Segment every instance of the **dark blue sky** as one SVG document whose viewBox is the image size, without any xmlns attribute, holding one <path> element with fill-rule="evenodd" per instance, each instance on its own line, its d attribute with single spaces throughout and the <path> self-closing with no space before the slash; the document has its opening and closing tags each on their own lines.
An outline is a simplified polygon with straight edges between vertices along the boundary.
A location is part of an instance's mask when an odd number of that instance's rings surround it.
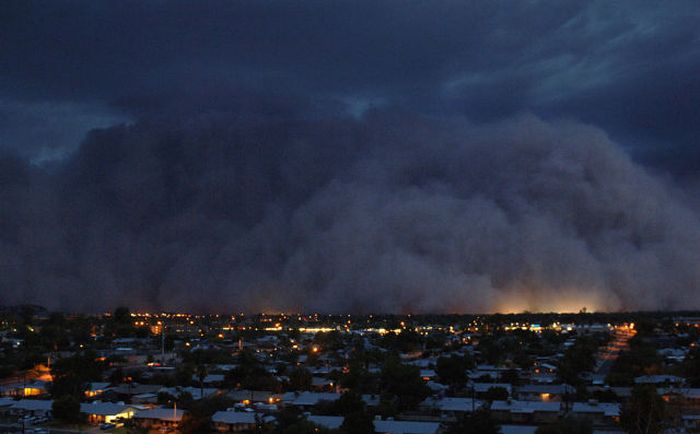
<svg viewBox="0 0 700 434">
<path fill-rule="evenodd" d="M 0 2 L 0 293 L 6 303 L 37 302 L 53 308 L 92 311 L 127 303 L 136 308 L 215 311 L 252 310 L 407 311 L 591 310 L 700 308 L 700 194 L 700 25 L 699 1 L 287 1 L 7 1 Z"/>
</svg>

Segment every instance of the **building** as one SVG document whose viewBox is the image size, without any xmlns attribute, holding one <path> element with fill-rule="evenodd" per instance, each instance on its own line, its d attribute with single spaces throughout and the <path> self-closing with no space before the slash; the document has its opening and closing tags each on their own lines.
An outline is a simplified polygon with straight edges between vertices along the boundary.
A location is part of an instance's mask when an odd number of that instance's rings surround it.
<svg viewBox="0 0 700 434">
<path fill-rule="evenodd" d="M 341 395 L 336 393 L 327 393 L 307 392 L 297 393 L 291 392 L 283 395 L 283 401 L 284 405 L 287 405 L 301 407 L 312 407 L 323 401 L 335 401 L 340 398 Z"/>
<path fill-rule="evenodd" d="M 491 413 L 494 419 L 502 423 L 535 424 L 553 423 L 557 422 L 561 408 L 561 402 L 508 400 L 506 401 L 493 401 L 491 405 Z"/>
<path fill-rule="evenodd" d="M 605 426 L 614 426 L 618 424 L 620 419 L 621 407 L 619 403 L 600 403 L 594 400 L 587 402 L 575 402 L 571 410 L 572 414 L 579 418 L 588 420 L 592 425 L 600 427 Z"/>
<path fill-rule="evenodd" d="M 159 389 L 158 393 L 164 393 L 174 397 L 178 398 L 186 394 L 190 395 L 192 399 L 197 400 L 213 396 L 219 393 L 218 389 L 214 388 L 186 387 L 175 387 L 165 388 L 166 387 Z"/>
<path fill-rule="evenodd" d="M 307 420 L 323 428 L 331 430 L 335 430 L 339 429 L 342 425 L 344 421 L 344 417 L 340 416 L 331 416 L 313 415 L 307 416 Z"/>
<path fill-rule="evenodd" d="M 443 397 L 441 398 L 428 398 L 419 405 L 420 409 L 432 413 L 439 413 L 440 417 L 444 419 L 450 419 L 455 420 L 463 415 L 470 413 L 479 409 L 483 406 L 483 402 L 471 398 L 453 397 Z"/>
<path fill-rule="evenodd" d="M 98 397 L 103 395 L 105 391 L 110 387 L 110 383 L 104 382 L 92 382 L 88 384 L 84 394 L 86 398 L 93 398 Z"/>
<path fill-rule="evenodd" d="M 183 410 L 172 409 L 168 408 L 154 408 L 154 409 L 138 411 L 132 416 L 139 426 L 146 429 L 157 430 L 178 429 L 182 423 L 182 419 L 185 413 Z"/>
<path fill-rule="evenodd" d="M 241 431 L 254 430 L 259 422 L 260 416 L 254 413 L 250 412 L 222 411 L 217 411 L 212 417 L 212 422 L 215 429 L 219 432 L 237 432 Z"/>
<path fill-rule="evenodd" d="M 470 389 L 472 389 L 477 397 L 482 397 L 488 394 L 491 389 L 500 388 L 504 389 L 510 397 L 512 394 L 512 388 L 511 384 L 507 383 L 485 383 L 475 382 L 470 384 Z"/>
<path fill-rule="evenodd" d="M 53 400 L 23 399 L 15 401 L 9 408 L 11 414 L 18 415 L 26 415 L 42 417 L 47 417 L 51 416 Z"/>
<path fill-rule="evenodd" d="M 33 397 L 43 395 L 48 393 L 47 388 L 47 383 L 44 381 L 38 380 L 34 380 L 29 382 L 18 382 L 6 384 L 0 387 L 0 396 L 21 397 Z"/>
<path fill-rule="evenodd" d="M 274 403 L 280 401 L 281 397 L 273 392 L 269 391 L 239 390 L 231 390 L 226 395 L 227 397 L 245 404 L 260 402 L 267 403 Z"/>
<path fill-rule="evenodd" d="M 646 375 L 644 376 L 636 377 L 634 380 L 635 384 L 651 384 L 659 386 L 664 385 L 680 385 L 686 382 L 684 378 L 672 375 Z"/>
<path fill-rule="evenodd" d="M 562 401 L 564 396 L 568 394 L 572 394 L 576 392 L 575 388 L 569 385 L 557 384 L 531 384 L 518 387 L 516 390 L 516 395 L 518 399 L 532 401 Z"/>
<path fill-rule="evenodd" d="M 93 401 L 95 402 L 81 404 L 80 411 L 87 416 L 88 422 L 95 424 L 104 423 L 114 423 L 118 421 L 132 418 L 135 412 L 135 409 L 129 406 L 123 404 L 107 402 Z"/>
<path fill-rule="evenodd" d="M 440 424 L 433 422 L 400 421 L 392 420 L 375 420 L 374 423 L 375 430 L 377 434 L 438 434 L 440 431 Z"/>
</svg>

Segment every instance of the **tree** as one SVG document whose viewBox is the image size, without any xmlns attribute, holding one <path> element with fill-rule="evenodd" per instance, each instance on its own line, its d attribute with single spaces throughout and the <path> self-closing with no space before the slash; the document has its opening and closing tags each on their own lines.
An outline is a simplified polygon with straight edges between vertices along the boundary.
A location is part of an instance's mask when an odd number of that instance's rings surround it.
<svg viewBox="0 0 700 434">
<path fill-rule="evenodd" d="M 288 406 L 283 406 L 280 410 L 276 415 L 276 426 L 275 433 L 284 432 L 287 428 L 297 424 L 298 422 L 302 420 L 302 412 L 300 408 Z"/>
<path fill-rule="evenodd" d="M 376 386 L 377 382 L 376 377 L 368 372 L 363 363 L 359 360 L 354 360 L 349 363 L 348 372 L 342 375 L 339 380 L 339 384 L 343 387 L 351 389 L 361 393 L 377 393 Z"/>
<path fill-rule="evenodd" d="M 473 366 L 473 362 L 467 358 L 454 355 L 449 356 L 451 357 L 439 357 L 436 364 L 436 372 L 438 375 L 441 382 L 447 384 L 455 386 L 462 385 L 466 382 L 467 379 L 466 370 Z"/>
<path fill-rule="evenodd" d="M 479 410 L 474 413 L 466 416 L 448 429 L 448 434 L 500 434 L 501 432 L 500 426 L 493 420 L 489 411 L 487 410 Z"/>
<path fill-rule="evenodd" d="M 689 352 L 685 359 L 683 364 L 683 368 L 684 374 L 690 383 L 691 387 L 700 387 L 700 347 L 693 347 Z"/>
<path fill-rule="evenodd" d="M 563 360 L 560 364 L 558 374 L 562 382 L 575 386 L 581 384 L 581 374 L 592 370 L 595 365 L 595 354 L 597 350 L 597 343 L 592 337 L 584 336 L 577 339 L 573 346 L 572 346 L 565 351 Z"/>
<path fill-rule="evenodd" d="M 495 365 L 500 363 L 504 357 L 504 353 L 502 348 L 494 336 L 485 336 L 479 341 L 478 348 L 479 352 L 481 353 L 481 357 L 488 363 Z"/>
<path fill-rule="evenodd" d="M 350 391 L 349 392 L 343 393 L 339 399 L 335 401 L 336 407 L 336 414 L 344 416 L 351 414 L 361 413 L 365 411 L 365 404 L 360 394 Z"/>
<path fill-rule="evenodd" d="M 312 382 L 312 374 L 306 369 L 302 367 L 298 367 L 289 372 L 289 387 L 293 390 L 309 390 L 311 386 Z"/>
<path fill-rule="evenodd" d="M 424 383 L 419 374 L 419 368 L 414 366 L 403 365 L 396 356 L 389 356 L 386 361 L 382 369 L 381 376 L 381 387 L 384 392 L 397 396 L 399 400 L 399 410 L 413 409 L 428 396 L 430 395 L 430 390 Z"/>
<path fill-rule="evenodd" d="M 515 369 L 509 369 L 500 374 L 500 380 L 511 385 L 516 386 L 520 385 L 521 381 L 519 371 Z"/>
<path fill-rule="evenodd" d="M 326 434 L 330 432 L 328 430 L 306 420 L 300 420 L 288 426 L 281 431 L 282 434 Z"/>
<path fill-rule="evenodd" d="M 117 323 L 122 324 L 128 324 L 130 321 L 130 312 L 129 308 L 124 306 L 121 306 L 116 308 L 113 314 L 114 321 Z"/>
<path fill-rule="evenodd" d="M 69 395 L 65 395 L 54 400 L 52 404 L 52 410 L 53 416 L 57 419 L 67 423 L 79 423 L 83 421 L 83 416 L 80 410 L 80 402 L 76 397 Z"/>
<path fill-rule="evenodd" d="M 364 411 L 356 411 L 346 415 L 342 425 L 341 424 L 340 432 L 344 434 L 370 434 L 375 432 L 372 416 Z"/>
<path fill-rule="evenodd" d="M 51 389 L 52 396 L 59 397 L 66 395 L 71 395 L 79 399 L 83 393 L 85 387 L 88 382 L 101 380 L 103 371 L 105 370 L 105 363 L 96 361 L 96 355 L 92 352 L 86 352 L 55 361 L 51 370 L 53 381 Z"/>
<path fill-rule="evenodd" d="M 238 361 L 239 365 L 234 369 L 228 372 L 225 376 L 225 381 L 231 387 L 240 387 L 252 390 L 277 390 L 279 385 L 273 375 L 268 372 L 265 368 L 255 357 L 252 353 L 245 351 L 240 356 Z"/>
<path fill-rule="evenodd" d="M 204 364 L 199 364 L 197 367 L 197 377 L 199 381 L 200 389 L 200 398 L 204 398 L 204 381 L 208 374 L 208 370 L 206 365 Z"/>
<path fill-rule="evenodd" d="M 509 396 L 507 389 L 500 387 L 490 387 L 486 392 L 483 398 L 489 401 L 503 400 L 507 400 Z"/>
<path fill-rule="evenodd" d="M 234 402 L 224 396 L 219 395 L 208 398 L 183 402 L 183 406 L 188 410 L 187 417 L 183 419 L 182 430 L 182 434 L 211 433 L 211 417 L 215 412 L 225 410 L 233 405 Z"/>
<path fill-rule="evenodd" d="M 657 352 L 655 346 L 645 339 L 636 337 L 630 340 L 630 345 L 629 350 L 622 353 L 616 360 L 611 369 L 608 380 L 609 383 L 615 385 L 629 385 L 633 384 L 634 378 L 641 375 L 653 374 L 659 371 L 662 361 Z"/>
<path fill-rule="evenodd" d="M 653 434 L 660 433 L 663 429 L 663 420 L 666 413 L 665 404 L 663 400 L 657 393 L 655 387 L 648 385 L 643 385 L 635 387 L 629 400 L 623 407 L 621 417 L 621 424 L 626 430 L 632 434 Z"/>
</svg>

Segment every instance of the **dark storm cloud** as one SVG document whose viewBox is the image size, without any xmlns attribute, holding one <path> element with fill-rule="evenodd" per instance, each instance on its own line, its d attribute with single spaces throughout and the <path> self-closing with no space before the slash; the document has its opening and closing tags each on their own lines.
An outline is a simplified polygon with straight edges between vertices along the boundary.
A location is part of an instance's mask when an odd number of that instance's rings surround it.
<svg viewBox="0 0 700 434">
<path fill-rule="evenodd" d="M 697 308 L 693 293 L 700 283 L 700 223 L 698 215 L 683 205 L 672 188 L 635 163 L 600 130 L 574 123 L 547 123 L 531 116 L 487 126 L 474 126 L 460 119 L 438 120 L 391 112 L 368 114 L 364 119 L 332 118 L 321 120 L 273 121 L 222 113 L 140 123 L 93 132 L 73 157 L 51 175 L 38 171 L 15 159 L 4 163 L 10 181 L 1 189 L 4 197 L 20 205 L 4 210 L 2 288 L 6 302 L 41 302 L 53 307 L 94 310 L 126 303 L 136 307 L 225 311 L 266 309 L 344 311 L 452 311 L 618 309 Z"/>
<path fill-rule="evenodd" d="M 62 158 L 66 152 L 77 148 L 88 130 L 100 127 L 106 127 L 127 120 L 125 116 L 113 110 L 109 110 L 104 107 L 73 103 L 0 101 L 0 149 L 14 153 L 33 162 L 38 163 Z"/>
<path fill-rule="evenodd" d="M 135 113 L 184 107 L 199 110 L 231 103 L 241 94 L 278 94 L 344 102 L 355 112 L 371 106 L 397 106 L 428 113 L 466 114 L 473 119 L 495 120 L 528 110 L 543 116 L 568 116 L 602 126 L 646 162 L 686 173 L 700 165 L 693 150 L 700 123 L 692 103 L 700 98 L 697 76 L 700 66 L 697 1 L 679 1 L 669 5 L 652 2 L 381 2 L 371 1 L 335 2 L 313 1 L 287 3 L 214 1 L 193 3 L 173 1 L 141 2 L 5 2 L 0 29 L 0 89 L 6 98 L 96 102 L 127 107 Z"/>
<path fill-rule="evenodd" d="M 0 210 L 0 288 L 7 302 L 33 301 L 70 309 L 108 308 L 120 303 L 160 308 L 378 310 L 455 310 L 689 307 L 698 284 L 699 234 L 697 192 L 700 72 L 697 1 L 680 1 L 662 5 L 652 2 L 343 2 L 129 1 L 125 2 L 9 1 L 0 6 L 0 195 L 3 206 Z"/>
</svg>

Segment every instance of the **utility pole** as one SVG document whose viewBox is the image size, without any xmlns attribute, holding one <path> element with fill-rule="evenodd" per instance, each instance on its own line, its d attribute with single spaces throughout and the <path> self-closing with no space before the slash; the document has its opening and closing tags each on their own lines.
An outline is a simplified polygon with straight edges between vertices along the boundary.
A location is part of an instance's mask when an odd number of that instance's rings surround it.
<svg viewBox="0 0 700 434">
<path fill-rule="evenodd" d="M 474 415 L 475 411 L 475 385 L 476 384 L 472 383 L 471 392 L 472 390 L 472 415 Z"/>
<path fill-rule="evenodd" d="M 165 366 L 165 321 L 162 322 L 161 333 L 161 341 L 162 346 L 161 351 L 161 365 Z"/>
</svg>

